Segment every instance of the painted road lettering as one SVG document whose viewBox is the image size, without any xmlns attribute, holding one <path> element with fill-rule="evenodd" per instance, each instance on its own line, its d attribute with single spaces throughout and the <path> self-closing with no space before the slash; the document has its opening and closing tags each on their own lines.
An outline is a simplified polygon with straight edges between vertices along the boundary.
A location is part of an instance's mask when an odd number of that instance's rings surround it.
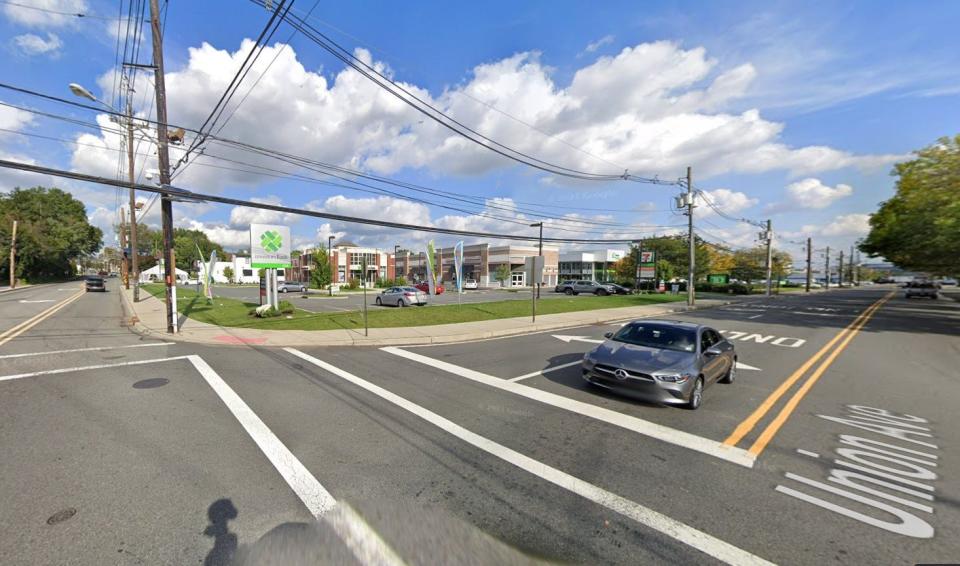
<svg viewBox="0 0 960 566">
<path fill-rule="evenodd" d="M 824 483 L 792 473 L 785 473 L 785 478 L 802 485 L 776 485 L 776 491 L 878 528 L 913 538 L 933 538 L 935 530 L 924 515 L 916 515 L 914 511 L 932 515 L 935 489 L 929 482 L 936 481 L 939 456 L 927 450 L 920 450 L 913 446 L 903 446 L 902 440 L 937 450 L 937 445 L 911 437 L 933 438 L 927 420 L 916 416 L 899 414 L 883 409 L 857 405 L 847 405 L 848 413 L 842 417 L 816 415 L 821 418 L 881 435 L 883 440 L 847 434 L 838 435 L 840 446 L 835 449 L 836 457 Z M 868 514 L 846 507 L 844 499 L 876 509 L 880 514 Z M 819 458 L 818 454 L 798 448 L 797 453 Z M 902 442 L 897 444 L 888 442 L 891 438 Z"/>
<path fill-rule="evenodd" d="M 752 342 L 790 348 L 799 348 L 805 344 L 807 340 L 793 337 L 778 337 L 774 335 L 768 335 L 731 330 L 718 330 L 726 339 L 731 341 L 738 340 L 744 342 Z"/>
</svg>

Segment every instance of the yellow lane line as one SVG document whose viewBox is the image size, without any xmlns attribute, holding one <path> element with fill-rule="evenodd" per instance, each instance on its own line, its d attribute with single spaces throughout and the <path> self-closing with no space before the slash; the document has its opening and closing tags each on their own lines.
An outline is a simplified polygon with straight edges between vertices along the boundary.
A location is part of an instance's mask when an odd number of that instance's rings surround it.
<svg viewBox="0 0 960 566">
<path fill-rule="evenodd" d="M 847 326 L 802 365 L 773 391 L 746 419 L 739 424 L 723 443 L 729 446 L 734 446 L 742 440 L 774 406 L 777 402 L 810 368 L 839 341 L 873 308 L 886 299 L 879 300 L 866 309 Z"/>
<path fill-rule="evenodd" d="M 62 308 L 76 300 L 85 294 L 84 290 L 81 291 L 54 305 L 31 318 L 0 334 L 0 347 L 25 332 L 37 324 L 41 322 Z"/>
<path fill-rule="evenodd" d="M 790 416 L 800 402 L 828 368 L 845 349 L 862 328 L 882 305 L 892 297 L 893 292 L 876 303 L 867 310 L 864 317 L 859 320 L 857 327 L 851 330 L 844 340 L 824 361 L 785 405 L 777 416 L 766 428 L 748 451 L 756 456 L 760 454 Z"/>
</svg>

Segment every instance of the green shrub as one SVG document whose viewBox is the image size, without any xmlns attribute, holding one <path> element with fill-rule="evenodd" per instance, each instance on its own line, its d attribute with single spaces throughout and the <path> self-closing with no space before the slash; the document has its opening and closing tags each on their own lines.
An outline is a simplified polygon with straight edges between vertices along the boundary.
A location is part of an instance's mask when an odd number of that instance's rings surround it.
<svg viewBox="0 0 960 566">
<path fill-rule="evenodd" d="M 407 281 L 405 277 L 404 276 L 400 276 L 394 279 L 393 287 L 394 286 L 405 286 L 407 285 Z"/>
<path fill-rule="evenodd" d="M 347 280 L 345 287 L 350 290 L 355 290 L 360 288 L 360 283 L 358 279 L 354 278 L 351 278 Z"/>
<path fill-rule="evenodd" d="M 292 314 L 295 312 L 295 308 L 293 304 L 286 300 L 282 300 L 279 304 L 279 312 L 285 314 Z"/>
</svg>

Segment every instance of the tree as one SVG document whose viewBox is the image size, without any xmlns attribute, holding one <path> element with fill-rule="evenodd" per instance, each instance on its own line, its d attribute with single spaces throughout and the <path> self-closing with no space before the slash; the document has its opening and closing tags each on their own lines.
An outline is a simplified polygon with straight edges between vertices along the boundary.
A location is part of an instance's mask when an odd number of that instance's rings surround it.
<svg viewBox="0 0 960 566">
<path fill-rule="evenodd" d="M 642 250 L 646 252 L 653 251 L 656 255 L 657 270 L 659 279 L 669 280 L 675 277 L 686 279 L 689 271 L 689 249 L 687 237 L 682 235 L 648 238 L 643 240 Z M 712 272 L 711 258 L 708 244 L 698 237 L 695 237 L 695 279 L 702 279 Z M 632 246 L 630 252 L 616 264 L 616 273 L 619 279 L 633 281 L 636 274 L 636 264 L 637 246 Z M 668 277 L 663 273 L 669 273 Z"/>
<path fill-rule="evenodd" d="M 178 268 L 189 271 L 193 268 L 197 260 L 204 262 L 208 261 L 211 252 L 215 250 L 219 258 L 224 259 L 226 254 L 222 246 L 211 241 L 203 231 L 193 229 L 175 228 L 174 233 L 174 245 L 176 264 Z M 199 257 L 197 250 L 198 246 L 205 257 Z M 158 231 L 161 237 L 163 233 Z"/>
<path fill-rule="evenodd" d="M 707 246 L 707 253 L 711 269 L 711 273 L 724 274 L 729 274 L 735 265 L 733 252 L 714 246 Z"/>
<path fill-rule="evenodd" d="M 511 272 L 509 266 L 505 264 L 501 264 L 497 269 L 494 277 L 496 281 L 500 282 L 502 287 L 504 281 L 511 279 Z"/>
<path fill-rule="evenodd" d="M 757 247 L 750 249 L 745 249 L 737 250 L 732 254 L 733 266 L 730 271 L 730 275 L 734 278 L 749 283 L 756 280 L 765 278 L 765 265 L 766 251 L 764 247 Z"/>
<path fill-rule="evenodd" d="M 223 270 L 223 275 L 227 278 L 228 282 L 232 284 L 234 282 L 234 278 L 235 274 L 231 266 L 226 266 Z"/>
<path fill-rule="evenodd" d="M 313 259 L 313 268 L 310 275 L 313 286 L 319 289 L 330 285 L 332 281 L 332 267 L 326 250 L 319 249 L 314 252 Z"/>
<path fill-rule="evenodd" d="M 916 159 L 895 165 L 893 174 L 898 177 L 895 196 L 881 204 L 879 210 L 870 217 L 870 232 L 860 246 L 860 250 L 873 256 L 882 256 L 902 269 L 924 271 L 936 275 L 955 275 L 960 273 L 960 201 L 957 197 L 960 193 L 960 134 L 953 138 L 943 137 L 935 144 L 915 152 Z"/>
<path fill-rule="evenodd" d="M 38 186 L 28 189 L 16 188 L 8 193 L 0 193 L 0 257 L 9 258 L 12 224 L 14 220 L 18 220 L 16 276 L 36 280 L 68 277 L 73 275 L 71 261 L 85 254 L 91 254 L 100 248 L 103 235 L 102 231 L 89 223 L 84 204 L 68 193 L 59 189 Z M 3 260 L 0 264 L 0 280 L 7 280 L 9 276 L 9 265 Z"/>
</svg>

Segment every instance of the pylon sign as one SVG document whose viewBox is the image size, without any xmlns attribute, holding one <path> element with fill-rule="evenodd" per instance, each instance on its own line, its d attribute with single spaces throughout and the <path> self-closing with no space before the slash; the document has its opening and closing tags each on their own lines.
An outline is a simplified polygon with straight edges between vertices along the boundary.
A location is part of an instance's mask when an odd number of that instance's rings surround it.
<svg viewBox="0 0 960 566">
<path fill-rule="evenodd" d="M 253 268 L 286 268 L 291 266 L 291 239 L 289 227 L 277 225 L 250 224 L 251 252 L 251 263 Z"/>
</svg>

